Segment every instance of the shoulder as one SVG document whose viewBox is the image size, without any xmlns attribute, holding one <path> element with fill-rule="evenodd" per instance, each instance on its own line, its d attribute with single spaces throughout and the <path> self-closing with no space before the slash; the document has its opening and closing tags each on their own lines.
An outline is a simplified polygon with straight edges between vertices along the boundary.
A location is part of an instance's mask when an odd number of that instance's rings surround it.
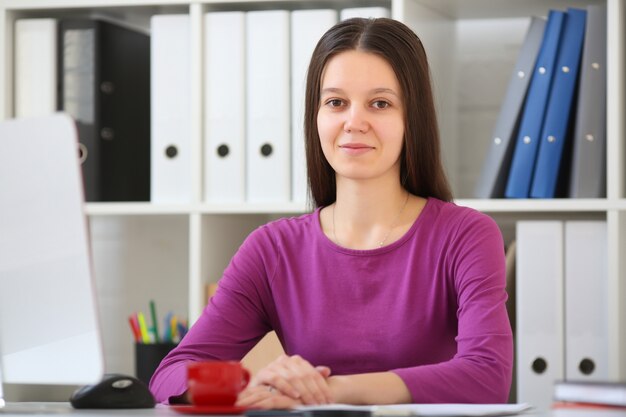
<svg viewBox="0 0 626 417">
<path fill-rule="evenodd" d="M 258 228 L 254 233 L 264 234 L 269 236 L 275 240 L 288 240 L 299 239 L 309 237 L 319 228 L 319 209 L 316 209 L 315 211 L 297 216 L 287 217 L 281 218 L 270 222 Z"/>
<path fill-rule="evenodd" d="M 253 248 L 265 252 L 269 251 L 276 252 L 280 252 L 286 247 L 292 246 L 295 243 L 303 244 L 315 237 L 319 228 L 319 208 L 311 213 L 301 214 L 303 215 L 282 218 L 269 222 L 255 229 L 246 239 L 242 248 Z"/>
<path fill-rule="evenodd" d="M 458 205 L 452 202 L 446 202 L 433 198 L 429 198 L 428 203 L 428 207 L 431 219 L 433 224 L 442 231 L 448 231 L 449 233 L 460 234 L 481 232 L 482 233 L 495 233 L 500 234 L 499 228 L 497 224 L 490 216 L 471 208 Z"/>
</svg>

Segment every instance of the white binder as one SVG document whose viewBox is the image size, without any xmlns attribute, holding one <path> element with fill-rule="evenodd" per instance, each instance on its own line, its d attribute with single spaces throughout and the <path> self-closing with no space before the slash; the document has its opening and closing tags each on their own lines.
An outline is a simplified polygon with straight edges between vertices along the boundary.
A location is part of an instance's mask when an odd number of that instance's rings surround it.
<svg viewBox="0 0 626 417">
<path fill-rule="evenodd" d="M 291 15 L 291 103 L 292 107 L 291 120 L 292 124 L 291 137 L 292 158 L 291 162 L 292 172 L 292 192 L 291 197 L 292 201 L 302 203 L 306 202 L 307 186 L 307 181 L 304 130 L 304 106 L 307 69 L 314 49 L 322 35 L 337 22 L 337 11 L 328 9 L 302 10 L 293 11 Z"/>
<path fill-rule="evenodd" d="M 346 8 L 341 10 L 340 15 L 340 20 L 346 20 L 352 18 L 358 17 L 365 18 L 389 18 L 391 14 L 390 9 L 383 7 L 357 7 L 355 8 Z"/>
<path fill-rule="evenodd" d="M 18 118 L 49 115 L 55 112 L 57 108 L 57 20 L 50 18 L 36 18 L 32 19 L 20 19 L 15 22 L 15 115 Z"/>
<path fill-rule="evenodd" d="M 204 199 L 208 202 L 242 203 L 245 199 L 245 16 L 244 12 L 232 12 L 212 12 L 205 15 L 204 69 L 205 73 L 204 94 L 205 101 L 204 118 Z"/>
<path fill-rule="evenodd" d="M 565 380 L 606 381 L 609 377 L 608 327 L 609 321 L 607 254 L 607 225 L 605 221 L 566 221 L 565 227 Z"/>
<path fill-rule="evenodd" d="M 188 15 L 156 15 L 151 18 L 151 201 L 156 203 L 191 203 L 192 198 L 191 127 L 191 50 L 190 19 Z"/>
<path fill-rule="evenodd" d="M 516 360 L 518 376 L 517 401 L 530 403 L 541 410 L 548 410 L 552 402 L 553 382 L 564 378 L 564 365 L 563 350 L 564 346 L 563 325 L 563 294 L 564 264 L 563 223 L 559 221 L 519 221 L 516 228 L 517 256 L 516 268 L 517 350 Z"/>
<path fill-rule="evenodd" d="M 246 103 L 247 159 L 246 195 L 249 202 L 287 202 L 290 198 L 290 102 L 289 85 L 290 81 L 289 36 L 289 12 L 281 10 L 247 12 L 246 21 L 246 69 L 247 97 Z"/>
</svg>

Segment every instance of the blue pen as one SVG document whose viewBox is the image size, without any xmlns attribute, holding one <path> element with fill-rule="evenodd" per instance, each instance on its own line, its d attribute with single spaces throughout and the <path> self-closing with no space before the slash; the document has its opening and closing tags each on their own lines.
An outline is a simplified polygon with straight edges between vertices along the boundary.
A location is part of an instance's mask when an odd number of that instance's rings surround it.
<svg viewBox="0 0 626 417">
<path fill-rule="evenodd" d="M 166 314 L 164 321 L 164 328 L 163 341 L 166 342 L 173 342 L 173 336 L 171 332 L 171 328 L 170 324 L 173 314 L 171 311 Z"/>
<path fill-rule="evenodd" d="M 187 328 L 183 323 L 179 322 L 177 324 L 177 328 L 180 338 L 181 341 L 185 335 L 187 332 Z"/>
</svg>

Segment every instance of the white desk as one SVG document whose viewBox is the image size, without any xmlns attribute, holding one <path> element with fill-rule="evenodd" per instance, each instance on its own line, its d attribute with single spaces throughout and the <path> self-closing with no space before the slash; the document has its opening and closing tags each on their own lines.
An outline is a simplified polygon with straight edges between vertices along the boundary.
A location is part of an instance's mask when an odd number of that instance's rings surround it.
<svg viewBox="0 0 626 417">
<path fill-rule="evenodd" d="M 165 417 L 183 417 L 187 415 L 178 413 L 166 406 L 158 406 L 154 409 L 118 410 L 78 410 L 74 409 L 67 403 L 45 403 L 25 402 L 23 403 L 8 403 L 4 409 L 0 409 L 0 416 L 5 417 L 20 417 L 29 416 L 44 417 L 46 416 L 57 417 L 65 415 L 75 417 L 96 417 L 101 416 L 124 417 L 140 417 L 144 416 Z M 519 416 L 538 417 L 626 417 L 626 410 L 615 410 L 587 408 L 581 408 L 577 409 L 558 409 L 545 413 L 539 413 L 533 412 L 521 414 Z M 221 416 L 224 417 L 233 417 L 231 416 Z"/>
</svg>

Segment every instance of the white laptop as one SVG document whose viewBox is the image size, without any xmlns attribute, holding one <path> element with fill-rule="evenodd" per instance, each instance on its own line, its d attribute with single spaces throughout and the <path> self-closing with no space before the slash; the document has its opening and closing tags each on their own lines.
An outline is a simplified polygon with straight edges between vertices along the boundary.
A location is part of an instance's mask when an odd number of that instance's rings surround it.
<svg viewBox="0 0 626 417">
<path fill-rule="evenodd" d="M 46 117 L 0 122 L 0 405 L 2 405 L 2 383 L 78 385 L 94 383 L 101 379 L 104 367 L 90 252 L 87 223 L 83 208 L 84 202 L 82 178 L 79 165 L 77 132 L 73 119 L 60 113 Z"/>
</svg>

